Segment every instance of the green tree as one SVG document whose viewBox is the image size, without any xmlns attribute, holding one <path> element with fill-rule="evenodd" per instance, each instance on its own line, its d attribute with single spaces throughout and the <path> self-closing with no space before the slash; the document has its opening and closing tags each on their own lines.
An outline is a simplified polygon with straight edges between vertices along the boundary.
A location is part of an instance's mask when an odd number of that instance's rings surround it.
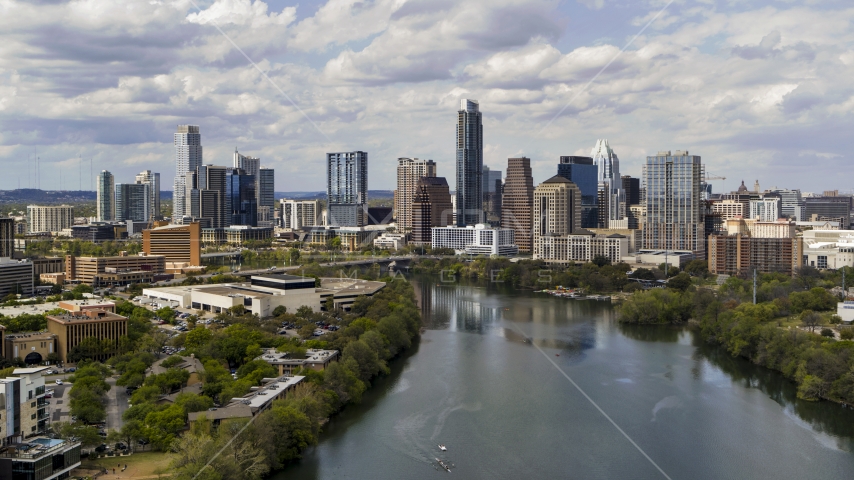
<svg viewBox="0 0 854 480">
<path fill-rule="evenodd" d="M 667 287 L 684 292 L 692 285 L 692 281 L 690 275 L 684 272 L 682 272 L 669 279 L 667 283 Z"/>
<path fill-rule="evenodd" d="M 821 316 L 817 313 L 810 310 L 803 310 L 800 316 L 800 319 L 803 326 L 813 332 L 815 328 L 819 326 L 821 322 Z"/>
</svg>

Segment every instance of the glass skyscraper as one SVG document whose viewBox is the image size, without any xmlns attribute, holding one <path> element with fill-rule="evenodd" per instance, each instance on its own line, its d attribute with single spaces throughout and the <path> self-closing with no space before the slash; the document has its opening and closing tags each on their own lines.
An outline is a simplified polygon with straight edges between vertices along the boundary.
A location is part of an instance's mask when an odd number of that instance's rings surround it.
<svg viewBox="0 0 854 480">
<path fill-rule="evenodd" d="M 483 164 L 483 138 L 482 115 L 479 109 L 479 104 L 476 100 L 462 99 L 458 117 L 456 137 L 457 166 L 456 175 L 456 222 L 458 226 L 473 225 L 482 222 L 483 210 L 482 206 L 483 198 L 482 172 Z"/>
<path fill-rule="evenodd" d="M 143 184 L 148 186 L 149 192 L 149 218 L 152 220 L 157 220 L 161 218 L 160 207 L 160 174 L 146 170 L 136 175 L 135 179 L 137 184 Z"/>
<path fill-rule="evenodd" d="M 150 220 L 150 207 L 149 186 L 144 184 L 115 184 L 115 220 L 120 222 L 130 220 L 136 222 L 146 222 Z"/>
<path fill-rule="evenodd" d="M 187 212 L 186 196 L 187 184 L 186 177 L 189 172 L 194 172 L 202 163 L 202 150 L 199 126 L 187 125 L 179 125 L 173 139 L 175 149 L 176 171 L 173 192 L 173 204 L 172 223 L 177 223 Z"/>
<path fill-rule="evenodd" d="M 648 156 L 643 169 L 643 185 L 646 190 L 646 218 L 642 231 L 644 249 L 692 251 L 701 258 L 705 256 L 704 211 L 702 196 L 702 185 L 704 181 L 704 168 L 701 162 L 701 157 L 678 150 L 672 153 L 668 151 L 659 152 L 656 156 Z"/>
<path fill-rule="evenodd" d="M 598 188 L 605 191 L 600 196 L 606 197 L 603 202 L 599 202 L 599 209 L 608 208 L 607 213 L 599 211 L 599 217 L 608 220 L 622 220 L 625 216 L 625 194 L 623 190 L 620 172 L 619 160 L 616 154 L 611 148 L 607 139 L 599 139 L 591 152 L 591 156 L 597 168 Z M 599 225 L 605 229 L 609 225 Z"/>
<path fill-rule="evenodd" d="M 368 160 L 368 153 L 361 151 L 353 151 L 355 152 L 327 153 L 327 204 L 328 224 L 334 226 L 367 226 Z"/>
<path fill-rule="evenodd" d="M 114 176 L 108 170 L 104 170 L 97 176 L 97 216 L 98 220 L 103 222 L 115 220 L 115 191 Z"/>
<path fill-rule="evenodd" d="M 579 189 L 581 193 L 581 228 L 596 228 L 598 215 L 597 204 L 598 178 L 598 168 L 594 163 L 593 158 L 580 156 L 561 156 L 558 166 L 557 175 L 573 182 Z"/>
</svg>

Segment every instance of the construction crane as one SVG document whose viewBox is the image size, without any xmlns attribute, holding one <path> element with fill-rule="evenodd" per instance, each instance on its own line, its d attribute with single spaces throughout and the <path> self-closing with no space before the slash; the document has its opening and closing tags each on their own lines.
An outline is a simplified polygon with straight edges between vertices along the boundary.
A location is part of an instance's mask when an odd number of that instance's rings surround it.
<svg viewBox="0 0 854 480">
<path fill-rule="evenodd" d="M 710 172 L 705 172 L 705 176 L 704 183 L 708 183 L 709 180 L 720 180 L 725 181 L 726 177 L 716 175 Z M 723 186 L 723 182 L 722 181 L 721 188 L 721 192 L 725 192 L 725 190 Z"/>
</svg>

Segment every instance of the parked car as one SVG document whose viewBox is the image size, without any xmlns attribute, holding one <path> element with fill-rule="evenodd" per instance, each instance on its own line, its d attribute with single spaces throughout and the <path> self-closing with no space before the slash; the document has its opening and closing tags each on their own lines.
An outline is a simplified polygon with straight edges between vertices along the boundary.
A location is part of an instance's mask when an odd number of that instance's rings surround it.
<svg viewBox="0 0 854 480">
<path fill-rule="evenodd" d="M 105 444 L 103 442 L 102 444 L 96 447 L 95 450 L 96 452 L 100 453 L 104 452 L 110 448 Z"/>
<path fill-rule="evenodd" d="M 77 368 L 73 367 L 66 370 L 66 371 L 70 373 L 72 373 L 76 371 L 76 369 Z"/>
<path fill-rule="evenodd" d="M 59 379 L 55 380 L 56 385 L 63 385 L 63 381 Z"/>
</svg>

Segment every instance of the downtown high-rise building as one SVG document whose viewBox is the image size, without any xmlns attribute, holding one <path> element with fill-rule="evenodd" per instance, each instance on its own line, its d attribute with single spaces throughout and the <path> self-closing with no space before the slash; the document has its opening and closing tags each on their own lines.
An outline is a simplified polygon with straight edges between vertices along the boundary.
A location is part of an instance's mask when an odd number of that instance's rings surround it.
<svg viewBox="0 0 854 480">
<path fill-rule="evenodd" d="M 177 130 L 173 137 L 173 141 L 175 149 L 176 173 L 173 189 L 173 202 L 172 223 L 180 222 L 184 215 L 190 215 L 186 201 L 187 181 L 187 174 L 194 171 L 202 165 L 203 155 L 199 126 L 187 125 L 178 125 Z"/>
<path fill-rule="evenodd" d="M 352 226 L 359 227 L 368 225 L 367 210 L 368 178 L 368 153 L 363 151 L 327 153 L 327 221 L 329 226 Z"/>
<path fill-rule="evenodd" d="M 660 151 L 656 156 L 648 156 L 644 165 L 642 178 L 645 191 L 646 214 L 642 228 L 643 249 L 691 251 L 700 258 L 705 258 L 704 211 L 704 203 L 702 199 L 702 185 L 704 181 L 704 168 L 700 156 L 690 155 L 688 151 L 678 150 L 672 153 L 668 151 Z"/>
<path fill-rule="evenodd" d="M 436 177 L 436 163 L 432 160 L 427 160 L 415 158 L 398 158 L 397 175 L 397 187 L 394 193 L 394 216 L 399 232 L 407 232 L 413 228 L 413 201 L 419 181 L 423 177 Z"/>
<path fill-rule="evenodd" d="M 160 174 L 149 170 L 146 170 L 136 175 L 135 180 L 136 184 L 142 184 L 147 186 L 149 191 L 149 219 L 153 221 L 161 219 L 162 217 L 160 206 Z"/>
<path fill-rule="evenodd" d="M 484 222 L 496 226 L 500 224 L 501 210 L 501 197 L 503 189 L 503 171 L 491 169 L 485 165 L 482 168 L 482 177 Z"/>
<path fill-rule="evenodd" d="M 98 221 L 107 222 L 115 220 L 115 200 L 114 202 L 115 188 L 114 177 L 112 173 L 106 170 L 104 170 L 98 174 L 96 181 L 96 191 L 97 199 L 96 203 L 97 211 L 97 217 Z"/>
<path fill-rule="evenodd" d="M 256 182 L 254 176 L 246 174 L 242 169 L 222 166 L 208 165 L 202 165 L 197 168 L 195 172 L 187 175 L 190 182 L 186 197 L 189 207 L 188 216 L 201 219 L 211 228 L 220 229 L 235 225 L 257 226 L 257 207 Z"/>
<path fill-rule="evenodd" d="M 453 218 L 453 209 L 449 187 L 445 177 L 425 177 L 420 178 L 417 183 L 411 206 L 412 224 L 412 242 L 422 244 L 432 242 L 432 227 L 445 227 L 452 224 Z"/>
<path fill-rule="evenodd" d="M 797 221 L 805 221 L 807 220 L 805 211 L 806 203 L 803 198 L 800 190 L 782 189 L 773 188 L 770 193 L 780 197 L 781 201 L 781 215 Z"/>
<path fill-rule="evenodd" d="M 262 222 L 266 225 L 271 226 L 275 212 L 275 192 L 274 194 L 275 183 L 274 170 L 270 168 L 262 167 L 260 157 L 245 156 L 235 149 L 233 161 L 233 168 L 240 169 L 247 175 L 252 175 L 255 179 L 255 183 L 256 200 L 258 212 L 258 217 L 257 221 Z"/>
<path fill-rule="evenodd" d="M 12 218 L 0 218 L 0 258 L 7 257 L 12 257 L 14 252 L 15 226 L 15 220 Z"/>
<path fill-rule="evenodd" d="M 115 221 L 124 222 L 128 221 L 139 222 L 148 222 L 150 219 L 150 194 L 149 185 L 145 184 L 133 183 L 135 184 L 115 184 Z"/>
<path fill-rule="evenodd" d="M 580 220 L 582 228 L 597 228 L 598 224 L 598 167 L 594 164 L 593 157 L 575 156 L 561 156 L 558 163 L 557 175 L 574 183 L 581 192 L 581 215 Z"/>
<path fill-rule="evenodd" d="M 532 215 L 534 186 L 530 163 L 530 159 L 526 157 L 519 158 L 509 158 L 502 199 L 501 216 L 501 226 L 515 231 L 514 237 L 520 252 L 530 252 L 532 239 Z"/>
<path fill-rule="evenodd" d="M 298 200 L 280 199 L 281 222 L 280 227 L 287 229 L 297 230 L 302 228 L 322 225 L 322 218 L 319 200 Z"/>
<path fill-rule="evenodd" d="M 625 216 L 625 193 L 623 189 L 618 156 L 611 148 L 607 139 L 599 139 L 590 154 L 597 168 L 598 193 L 599 224 L 599 228 L 608 228 L 610 220 L 622 220 Z"/>
<path fill-rule="evenodd" d="M 456 226 L 474 225 L 482 221 L 483 211 L 482 205 L 483 195 L 482 177 L 483 159 L 483 137 L 482 114 L 479 110 L 479 104 L 476 100 L 462 99 L 458 116 L 456 140 L 456 150 L 457 154 L 456 163 Z"/>
</svg>

